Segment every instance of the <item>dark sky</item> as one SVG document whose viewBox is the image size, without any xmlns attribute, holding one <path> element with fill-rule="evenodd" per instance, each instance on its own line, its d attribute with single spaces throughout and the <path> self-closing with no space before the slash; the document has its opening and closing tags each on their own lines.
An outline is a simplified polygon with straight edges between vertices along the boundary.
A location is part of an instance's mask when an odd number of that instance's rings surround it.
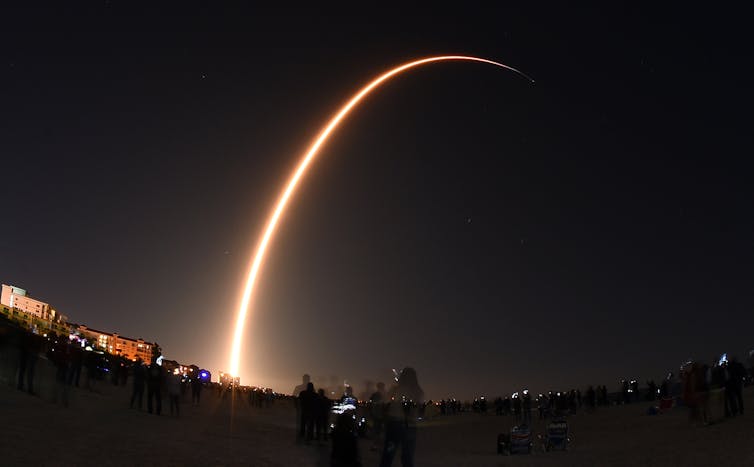
<svg viewBox="0 0 754 467">
<path fill-rule="evenodd" d="M 301 154 L 328 118 L 358 87 L 382 71 L 408 60 L 435 54 L 464 53 L 504 62 L 534 76 L 537 85 L 485 64 L 440 63 L 400 76 L 366 100 L 323 150 L 285 214 L 262 273 L 246 334 L 241 381 L 289 391 L 306 371 L 319 383 L 347 379 L 359 388 L 364 380 L 388 380 L 391 368 L 414 366 L 429 397 L 493 395 L 527 386 L 537 391 L 600 383 L 616 389 L 620 378 L 659 379 L 689 357 L 707 360 L 725 351 L 743 356 L 754 344 L 754 233 L 752 141 L 754 94 L 750 26 L 743 11 L 680 6 L 670 9 L 520 9 L 477 7 L 415 10 L 375 5 L 371 11 L 316 8 L 282 11 L 224 8 L 206 2 L 140 10 L 114 0 L 80 11 L 68 7 L 3 10 L 0 16 L 0 150 L 4 214 L 0 236 L 0 281 L 23 287 L 68 315 L 73 322 L 159 342 L 168 357 L 217 371 L 227 369 L 232 329 L 249 259 L 274 200 Z"/>
</svg>

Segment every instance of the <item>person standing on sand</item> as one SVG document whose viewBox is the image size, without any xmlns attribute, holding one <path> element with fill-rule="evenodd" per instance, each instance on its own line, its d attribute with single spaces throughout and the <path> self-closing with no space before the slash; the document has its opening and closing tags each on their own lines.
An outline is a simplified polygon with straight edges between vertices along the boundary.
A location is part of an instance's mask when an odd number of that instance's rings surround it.
<svg viewBox="0 0 754 467">
<path fill-rule="evenodd" d="M 387 400 L 385 439 L 385 443 L 380 464 L 380 467 L 390 467 L 397 450 L 401 448 L 401 461 L 402 467 L 413 467 L 416 444 L 418 408 L 424 404 L 424 393 L 419 385 L 416 372 L 413 368 L 407 367 L 400 373 L 397 386 L 392 389 L 388 395 Z"/>
<path fill-rule="evenodd" d="M 525 389 L 523 392 L 523 398 L 522 402 L 523 408 L 523 423 L 527 425 L 531 425 L 531 397 L 528 390 Z"/>
<path fill-rule="evenodd" d="M 521 423 L 521 419 L 522 407 L 521 400 L 517 392 L 512 395 L 512 401 L 514 417 L 515 422 L 517 425 Z"/>
<path fill-rule="evenodd" d="M 594 389 L 592 385 L 588 386 L 586 394 L 587 406 L 589 410 L 594 410 L 596 406 L 596 394 Z"/>
<path fill-rule="evenodd" d="M 299 433 L 299 438 L 304 438 L 307 443 L 313 439 L 313 434 L 315 419 L 318 403 L 318 396 L 314 389 L 314 385 L 310 382 L 305 390 L 300 393 L 298 398 L 301 411 L 301 425 Z"/>
<path fill-rule="evenodd" d="M 311 382 L 311 378 L 309 374 L 304 374 L 302 377 L 302 384 L 297 385 L 294 389 L 292 394 L 294 397 L 298 397 L 302 391 L 304 391 L 307 389 L 307 385 Z"/>
<path fill-rule="evenodd" d="M 725 391 L 728 392 L 731 401 L 732 415 L 743 415 L 744 411 L 742 392 L 744 381 L 746 377 L 746 370 L 743 364 L 739 362 L 737 358 L 733 356 L 729 363 L 729 381 Z"/>
<path fill-rule="evenodd" d="M 297 436 L 304 437 L 300 434 L 303 432 L 302 417 L 299 395 L 306 390 L 307 386 L 310 382 L 311 378 L 309 374 L 304 374 L 302 377 L 302 384 L 296 386 L 293 391 L 292 395 L 294 399 L 294 403 L 296 411 L 296 424 L 297 428 L 296 430 Z"/>
<path fill-rule="evenodd" d="M 30 331 L 22 332 L 19 341 L 18 389 L 23 390 L 24 378 L 26 381 L 26 391 L 30 394 L 35 395 L 33 385 L 36 365 L 41 347 L 41 339 L 37 335 Z"/>
<path fill-rule="evenodd" d="M 707 424 L 706 411 L 706 392 L 705 369 L 696 362 L 691 362 L 682 369 L 683 395 L 684 403 L 689 409 L 689 421 L 693 424 L 699 422 L 703 424 Z"/>
<path fill-rule="evenodd" d="M 179 417 L 179 407 L 181 391 L 181 375 L 178 368 L 175 368 L 172 374 L 168 374 L 167 384 L 167 388 L 169 399 L 171 417 L 173 414 L 175 408 L 175 415 Z"/>
<path fill-rule="evenodd" d="M 138 401 L 138 409 L 141 410 L 143 405 L 143 398 L 146 374 L 146 370 L 140 357 L 136 361 L 133 365 L 133 389 L 130 404 L 130 408 L 134 408 L 134 403 Z"/>
<path fill-rule="evenodd" d="M 67 378 L 70 362 L 70 345 L 68 341 L 60 342 L 55 341 L 47 355 L 56 368 L 56 387 L 54 399 L 56 403 L 59 395 L 64 408 L 68 406 L 68 396 L 69 392 L 67 384 Z"/>
<path fill-rule="evenodd" d="M 380 441 L 382 436 L 385 414 L 385 386 L 384 382 L 377 382 L 377 390 L 369 397 L 369 403 L 370 417 L 372 421 L 372 432 L 373 444 L 372 449 L 375 450 L 379 449 Z"/>
<path fill-rule="evenodd" d="M 192 401 L 193 406 L 199 406 L 202 387 L 202 381 L 199 374 L 194 374 L 191 379 Z"/>
<path fill-rule="evenodd" d="M 329 416 L 331 408 L 331 401 L 326 395 L 324 389 L 320 388 L 317 393 L 318 396 L 316 402 L 315 418 L 316 438 L 318 441 L 322 440 L 326 441 L 328 438 L 329 420 Z"/>
<path fill-rule="evenodd" d="M 163 371 L 161 366 L 157 364 L 156 359 L 153 359 L 147 370 L 147 389 L 148 401 L 147 406 L 149 414 L 153 413 L 153 407 L 157 415 L 161 415 L 161 388 L 163 381 Z M 154 407 L 153 405 L 153 399 L 155 402 Z"/>
</svg>

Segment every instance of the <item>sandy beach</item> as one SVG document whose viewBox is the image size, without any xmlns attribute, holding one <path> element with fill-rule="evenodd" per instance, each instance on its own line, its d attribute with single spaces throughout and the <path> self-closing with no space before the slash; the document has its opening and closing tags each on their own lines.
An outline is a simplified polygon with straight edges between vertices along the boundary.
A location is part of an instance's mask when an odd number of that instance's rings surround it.
<svg viewBox="0 0 754 467">
<path fill-rule="evenodd" d="M 0 410 L 4 428 L 0 443 L 1 465 L 165 465 L 328 466 L 330 444 L 303 445 L 295 442 L 295 412 L 290 401 L 278 401 L 272 408 L 250 408 L 246 400 L 223 399 L 210 391 L 204 391 L 200 407 L 192 407 L 188 399 L 183 400 L 180 417 L 169 416 L 167 401 L 163 401 L 162 416 L 148 415 L 145 410 L 129 409 L 130 386 L 122 387 L 99 381 L 94 391 L 73 388 L 70 393 L 68 407 L 62 406 L 54 384 L 53 369 L 46 360 L 40 360 L 35 396 L 16 390 L 6 374 L 0 386 Z M 751 413 L 707 426 L 691 426 L 686 408 L 679 407 L 661 415 L 645 415 L 650 402 L 598 409 L 592 413 L 581 412 L 568 418 L 573 442 L 569 451 L 545 453 L 538 449 L 531 455 L 500 456 L 495 451 L 497 434 L 513 426 L 512 417 L 468 413 L 437 417 L 422 422 L 419 428 L 416 461 L 417 466 L 513 466 L 598 465 L 603 466 L 670 465 L 699 466 L 718 465 L 735 466 L 754 465 L 754 418 Z M 370 449 L 371 440 L 360 440 L 360 450 L 363 466 L 378 466 L 379 453 Z M 534 417 L 533 432 L 542 434 L 545 425 Z M 754 391 L 749 387 L 744 392 L 745 402 L 751 407 Z"/>
</svg>

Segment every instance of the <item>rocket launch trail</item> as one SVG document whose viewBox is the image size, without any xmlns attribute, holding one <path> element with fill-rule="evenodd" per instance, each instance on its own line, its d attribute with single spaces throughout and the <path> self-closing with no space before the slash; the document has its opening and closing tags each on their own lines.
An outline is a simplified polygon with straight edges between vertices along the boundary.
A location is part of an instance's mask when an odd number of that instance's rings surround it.
<svg viewBox="0 0 754 467">
<path fill-rule="evenodd" d="M 290 177 L 277 201 L 267 222 L 250 264 L 247 279 L 243 291 L 234 328 L 230 360 L 230 374 L 238 377 L 243 337 L 246 320 L 253 297 L 254 287 L 270 242 L 275 232 L 278 223 L 287 206 L 288 201 L 294 193 L 299 182 L 318 153 L 321 148 L 328 140 L 339 125 L 363 99 L 382 84 L 408 70 L 436 62 L 451 61 L 458 61 L 477 62 L 491 65 L 512 71 L 533 83 L 530 77 L 518 70 L 502 63 L 478 57 L 457 55 L 446 55 L 429 57 L 402 64 L 380 75 L 364 86 L 345 104 L 334 114 L 305 153 Z"/>
</svg>

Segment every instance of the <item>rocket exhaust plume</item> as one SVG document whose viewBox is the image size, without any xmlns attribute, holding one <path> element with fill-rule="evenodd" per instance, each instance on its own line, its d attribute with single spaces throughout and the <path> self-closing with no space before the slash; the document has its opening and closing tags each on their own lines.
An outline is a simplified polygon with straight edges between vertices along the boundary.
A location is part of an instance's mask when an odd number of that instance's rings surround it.
<svg viewBox="0 0 754 467">
<path fill-rule="evenodd" d="M 362 88 L 344 105 L 337 112 L 329 121 L 305 153 L 288 181 L 273 210 L 267 222 L 251 262 L 247 279 L 238 311 L 233 337 L 230 359 L 230 374 L 235 377 L 239 372 L 241 348 L 246 319 L 254 290 L 255 283 L 267 250 L 268 245 L 274 233 L 279 220 L 296 188 L 298 183 L 319 151 L 337 127 L 360 102 L 365 97 L 383 83 L 407 70 L 427 64 L 443 61 L 468 61 L 485 63 L 515 72 L 533 83 L 532 79 L 520 71 L 505 64 L 486 59 L 470 56 L 448 55 L 428 57 L 402 64 L 388 71 L 374 79 Z"/>
</svg>

